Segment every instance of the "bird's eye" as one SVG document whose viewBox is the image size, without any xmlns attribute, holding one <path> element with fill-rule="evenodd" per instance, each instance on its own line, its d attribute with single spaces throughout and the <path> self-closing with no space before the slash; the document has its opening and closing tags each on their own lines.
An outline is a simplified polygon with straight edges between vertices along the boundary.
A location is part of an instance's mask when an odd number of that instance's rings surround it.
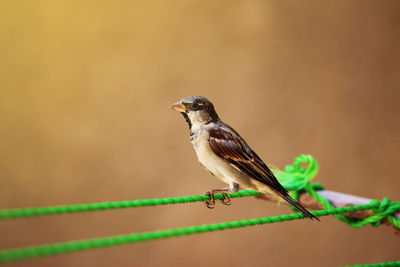
<svg viewBox="0 0 400 267">
<path fill-rule="evenodd" d="M 200 108 L 201 104 L 202 103 L 194 102 L 194 104 L 193 102 L 191 106 L 193 110 L 196 110 Z"/>
</svg>

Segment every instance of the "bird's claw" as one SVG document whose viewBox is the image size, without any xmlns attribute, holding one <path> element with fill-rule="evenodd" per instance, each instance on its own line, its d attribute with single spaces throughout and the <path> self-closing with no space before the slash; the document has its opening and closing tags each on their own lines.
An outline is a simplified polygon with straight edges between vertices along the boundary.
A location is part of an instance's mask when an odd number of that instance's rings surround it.
<svg viewBox="0 0 400 267">
<path fill-rule="evenodd" d="M 204 194 L 210 196 L 210 200 L 206 200 L 204 203 L 207 208 L 211 209 L 215 208 L 215 204 L 216 204 L 214 193 L 215 194 L 213 190 L 208 191 Z M 221 201 L 222 204 L 227 206 L 231 205 L 231 200 L 227 193 L 223 193 L 224 197 Z"/>
<path fill-rule="evenodd" d="M 226 194 L 228 193 L 223 193 L 223 194 L 225 198 L 221 200 L 221 203 L 227 206 L 231 205 L 232 204 L 231 201 L 230 197 Z"/>
<path fill-rule="evenodd" d="M 215 207 L 215 200 L 214 195 L 212 191 L 208 191 L 204 193 L 206 194 L 204 195 L 206 195 L 210 196 L 210 200 L 206 200 L 204 203 L 206 207 L 210 209 L 214 209 Z"/>
</svg>

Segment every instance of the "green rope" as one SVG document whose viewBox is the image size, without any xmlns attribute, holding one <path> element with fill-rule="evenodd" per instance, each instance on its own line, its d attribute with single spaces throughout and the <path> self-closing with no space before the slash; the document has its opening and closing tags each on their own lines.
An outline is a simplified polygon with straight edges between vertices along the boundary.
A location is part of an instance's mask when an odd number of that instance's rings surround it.
<svg viewBox="0 0 400 267">
<path fill-rule="evenodd" d="M 181 236 L 232 229 L 258 225 L 269 224 L 302 219 L 306 218 L 300 213 L 293 214 L 244 220 L 202 225 L 173 229 L 122 235 L 100 238 L 72 241 L 63 243 L 49 244 L 22 248 L 10 249 L 0 251 L 0 263 L 32 258 L 40 257 L 85 250 L 118 245 L 129 243 L 135 243 Z M 313 211 L 312 213 L 318 217 L 345 213 L 379 208 L 379 202 L 373 202 L 368 204 L 362 205 L 345 207 L 326 210 Z"/>
<path fill-rule="evenodd" d="M 128 201 L 123 201 L 107 202 L 83 204 L 71 205 L 55 206 L 31 208 L 0 210 L 0 219 L 11 219 L 15 218 L 39 216 L 48 215 L 70 213 L 93 211 L 106 210 L 113 209 L 130 208 L 162 205 L 175 204 L 198 202 L 203 202 L 210 199 L 210 196 L 206 195 L 198 195 L 196 196 L 190 196 L 166 198 L 148 199 Z M 261 195 L 262 193 L 256 191 L 247 190 L 241 191 L 234 194 L 227 194 L 232 198 L 248 197 L 249 196 Z M 225 197 L 221 194 L 215 194 L 215 199 L 221 200 Z"/>
<path fill-rule="evenodd" d="M 349 265 L 346 267 L 391 267 L 400 266 L 400 261 L 395 261 L 391 262 L 388 262 L 372 264 L 367 264 L 353 265 Z"/>
<path fill-rule="evenodd" d="M 190 196 L 167 198 L 148 199 L 128 201 L 120 201 L 82 204 L 41 207 L 34 207 L 15 209 L 0 210 L 0 219 L 8 219 L 39 216 L 59 214 L 83 212 L 104 210 L 141 207 L 163 205 L 199 202 L 203 202 L 210 199 L 210 196 L 204 195 L 199 195 L 195 196 Z M 318 164 L 311 156 L 301 155 L 296 160 L 293 166 L 287 166 L 285 172 L 278 170 L 274 171 L 277 177 L 282 183 L 285 188 L 290 191 L 297 190 L 302 190 L 317 173 L 318 171 Z M 232 198 L 248 197 L 250 196 L 261 195 L 262 193 L 250 190 L 242 191 L 233 194 L 227 194 Z M 221 194 L 216 194 L 214 198 L 221 200 L 225 197 Z M 303 163 L 308 163 L 308 168 L 307 169 L 299 167 Z"/>
<path fill-rule="evenodd" d="M 318 172 L 318 164 L 310 155 L 302 155 L 297 158 L 292 166 L 287 166 L 284 171 L 274 170 L 276 176 L 287 190 L 292 191 L 292 196 L 297 200 L 302 193 L 307 192 L 325 206 L 326 210 L 315 211 L 311 212 L 318 217 L 322 216 L 333 215 L 353 227 L 360 227 L 370 224 L 377 227 L 385 217 L 398 228 L 400 228 L 400 220 L 393 215 L 400 210 L 400 202 L 391 202 L 386 198 L 381 202 L 374 200 L 365 205 L 336 208 L 327 200 L 319 195 L 316 191 L 325 189 L 321 184 L 311 182 Z M 237 228 L 295 220 L 305 218 L 301 213 L 271 217 L 213 224 L 158 231 L 139 233 L 101 238 L 74 241 L 6 250 L 0 251 L 0 262 L 5 262 L 58 254 L 116 245 L 154 240 L 172 237 Z M 183 203 L 202 202 L 210 199 L 210 196 L 203 195 L 199 196 L 192 196 L 169 198 L 149 199 L 129 201 L 109 202 L 83 204 L 19 209 L 0 210 L 0 219 L 6 219 L 47 215 L 113 209 L 162 205 Z M 345 217 L 343 213 L 353 212 L 363 210 L 371 210 L 375 215 L 362 220 Z M 247 190 L 228 195 L 232 198 L 260 195 L 262 193 Z M 368 265 L 358 265 L 361 266 L 397 266 L 397 262 Z M 223 194 L 215 194 L 216 199 L 223 199 Z M 302 163 L 307 163 L 307 168 L 302 167 Z"/>
<path fill-rule="evenodd" d="M 68 205 L 31 208 L 0 210 L 0 219 L 7 219 L 48 215 L 104 210 L 126 208 L 152 206 L 173 204 L 199 202 L 203 202 L 211 198 L 206 195 L 199 195 L 195 196 L 191 196 L 168 198 L 149 199 L 128 201 L 123 201 Z M 319 183 L 311 183 L 311 180 L 315 177 L 318 172 L 319 168 L 317 161 L 310 155 L 301 155 L 295 159 L 293 166 L 286 166 L 284 171 L 276 169 L 274 173 L 286 189 L 292 192 L 292 196 L 297 202 L 300 195 L 306 192 L 313 197 L 327 209 L 331 209 L 335 207 L 326 199 L 316 192 L 325 188 Z M 384 218 L 400 229 L 400 220 L 394 216 L 395 211 L 399 210 L 400 202 L 391 202 L 387 197 L 381 202 L 373 201 L 380 204 L 376 209 L 372 210 L 375 214 L 367 218 L 361 220 L 347 217 L 341 214 L 334 214 L 335 217 L 355 228 L 362 227 L 369 224 L 375 226 L 379 226 Z M 234 194 L 227 194 L 232 198 L 236 198 L 260 195 L 263 193 L 255 191 L 248 190 L 238 192 Z M 224 198 L 222 194 L 216 194 L 215 198 L 220 200 Z M 300 166 L 307 163 L 307 168 Z"/>
</svg>

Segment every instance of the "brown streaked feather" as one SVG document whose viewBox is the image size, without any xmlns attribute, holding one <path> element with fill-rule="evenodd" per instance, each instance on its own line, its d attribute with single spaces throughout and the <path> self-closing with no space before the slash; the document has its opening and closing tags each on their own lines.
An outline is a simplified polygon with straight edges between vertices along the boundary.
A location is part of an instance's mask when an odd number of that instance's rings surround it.
<svg viewBox="0 0 400 267">
<path fill-rule="evenodd" d="M 296 208 L 306 216 L 311 219 L 315 219 L 319 221 L 319 219 L 309 212 L 292 198 L 288 193 L 288 191 L 281 185 L 272 172 L 267 166 L 247 144 L 234 129 L 224 123 L 220 122 L 214 127 L 209 130 L 209 137 L 208 142 L 212 151 L 236 169 L 250 177 L 270 187 L 273 191 L 281 196 L 285 200 Z"/>
<path fill-rule="evenodd" d="M 248 176 L 272 188 L 273 190 L 282 195 L 287 195 L 287 191 L 279 182 L 267 166 L 247 144 L 234 129 L 225 124 L 221 124 L 216 127 L 209 129 L 209 144 L 213 152 Z"/>
</svg>

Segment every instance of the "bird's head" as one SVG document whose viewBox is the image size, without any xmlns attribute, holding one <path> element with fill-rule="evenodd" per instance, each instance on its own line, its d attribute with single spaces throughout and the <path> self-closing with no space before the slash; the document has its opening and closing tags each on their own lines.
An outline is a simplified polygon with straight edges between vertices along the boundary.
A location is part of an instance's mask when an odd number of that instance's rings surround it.
<svg viewBox="0 0 400 267">
<path fill-rule="evenodd" d="M 207 98 L 200 96 L 189 96 L 177 102 L 169 107 L 175 110 L 182 113 L 188 123 L 190 128 L 193 126 L 200 126 L 206 124 L 210 122 L 218 122 L 219 118 L 215 110 L 213 105 Z"/>
</svg>

